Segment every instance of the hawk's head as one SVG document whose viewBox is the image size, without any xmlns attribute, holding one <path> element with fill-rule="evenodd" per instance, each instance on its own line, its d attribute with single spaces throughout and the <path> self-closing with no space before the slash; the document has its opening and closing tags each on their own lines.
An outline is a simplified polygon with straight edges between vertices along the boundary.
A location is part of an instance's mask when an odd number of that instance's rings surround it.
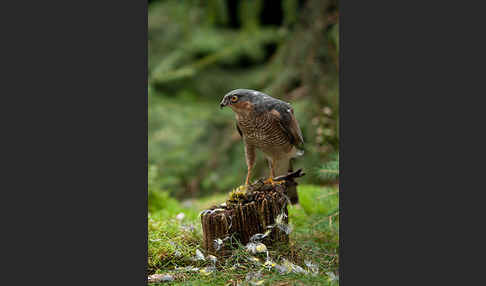
<svg viewBox="0 0 486 286">
<path fill-rule="evenodd" d="M 258 91 L 246 89 L 237 89 L 231 91 L 224 96 L 220 104 L 221 108 L 228 106 L 234 111 L 236 112 L 249 111 L 253 109 L 255 105 L 262 101 L 265 97 L 269 97 L 268 96 Z"/>
</svg>

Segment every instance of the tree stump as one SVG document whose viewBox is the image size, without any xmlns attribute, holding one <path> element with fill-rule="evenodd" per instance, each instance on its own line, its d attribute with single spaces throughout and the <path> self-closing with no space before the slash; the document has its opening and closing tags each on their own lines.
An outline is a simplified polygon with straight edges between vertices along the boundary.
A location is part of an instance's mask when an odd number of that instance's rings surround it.
<svg viewBox="0 0 486 286">
<path fill-rule="evenodd" d="M 288 234 L 282 226 L 288 225 L 288 214 L 287 205 L 289 201 L 287 194 L 288 189 L 296 185 L 294 178 L 305 175 L 300 169 L 285 176 L 274 178 L 280 182 L 274 185 L 266 184 L 260 179 L 255 183 L 247 187 L 246 191 L 239 189 L 232 192 L 229 199 L 224 203 L 206 210 L 201 213 L 201 219 L 203 234 L 203 247 L 207 253 L 220 257 L 228 257 L 231 253 L 232 247 L 236 247 L 236 240 L 245 246 L 250 240 L 250 238 L 256 234 L 265 234 L 266 231 L 271 230 L 261 241 L 267 246 L 271 246 L 276 243 L 288 243 Z"/>
</svg>

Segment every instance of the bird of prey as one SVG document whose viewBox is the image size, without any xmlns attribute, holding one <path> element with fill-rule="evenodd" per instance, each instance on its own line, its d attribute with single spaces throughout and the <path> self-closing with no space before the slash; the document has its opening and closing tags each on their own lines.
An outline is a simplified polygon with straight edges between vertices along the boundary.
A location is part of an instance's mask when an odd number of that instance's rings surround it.
<svg viewBox="0 0 486 286">
<path fill-rule="evenodd" d="M 276 176 L 285 175 L 292 169 L 290 159 L 302 155 L 304 152 L 297 148 L 304 143 L 301 130 L 295 117 L 293 109 L 289 103 L 274 98 L 268 95 L 258 91 L 246 89 L 236 89 L 226 94 L 223 98 L 220 104 L 221 108 L 228 106 L 232 109 L 235 114 L 236 120 L 236 127 L 243 140 L 248 171 L 245 184 L 249 185 L 252 169 L 255 163 L 255 150 L 258 149 L 264 153 L 270 164 L 270 175 L 267 181 L 273 184 L 277 183 L 273 180 Z"/>
</svg>

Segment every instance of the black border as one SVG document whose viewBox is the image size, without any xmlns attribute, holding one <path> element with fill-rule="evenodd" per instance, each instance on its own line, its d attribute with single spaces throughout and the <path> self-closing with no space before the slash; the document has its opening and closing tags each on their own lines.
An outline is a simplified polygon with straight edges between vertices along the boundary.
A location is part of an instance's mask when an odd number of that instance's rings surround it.
<svg viewBox="0 0 486 286">
<path fill-rule="evenodd" d="M 453 3 L 425 1 L 344 1 L 340 1 L 340 154 L 340 283 L 344 283 L 343 270 L 346 269 L 345 285 L 444 285 L 471 285 L 471 269 L 477 269 L 478 263 L 466 256 L 478 253 L 476 244 L 471 243 L 479 236 L 472 234 L 480 224 L 474 210 L 482 209 L 473 195 L 484 184 L 475 179 L 482 168 L 469 162 L 484 157 L 484 140 L 477 138 L 484 128 L 484 120 L 478 119 L 485 104 L 477 103 L 484 91 L 482 81 L 477 79 L 483 74 L 484 52 L 483 35 L 484 19 L 480 14 L 483 10 L 469 2 Z"/>
<path fill-rule="evenodd" d="M 343 242 L 344 244 L 343 233 L 343 225 L 344 227 L 343 218 L 343 195 L 344 181 L 343 177 L 344 173 L 343 166 L 343 136 L 342 138 L 343 130 L 343 122 L 342 118 L 343 112 L 343 99 L 342 95 L 344 87 L 343 82 L 344 55 L 343 42 L 344 37 L 343 34 L 344 19 L 343 21 L 344 12 L 343 6 L 345 6 L 341 0 L 338 4 L 339 16 L 339 83 L 339 119 L 340 117 L 339 126 L 339 164 L 340 168 L 339 173 L 339 281 L 340 285 L 343 285 L 344 274 L 343 269 L 344 253 Z"/>
<path fill-rule="evenodd" d="M 2 179 L 2 238 L 4 266 L 1 276 L 3 285 L 40 283 L 44 282 L 66 284 L 144 285 L 146 281 L 147 245 L 147 3 L 142 1 L 85 1 L 74 3 L 24 2 L 2 9 L 7 29 L 2 38 L 3 97 L 2 162 L 5 167 Z M 480 201 L 465 193 L 468 189 L 480 194 L 482 182 L 473 182 L 466 160 L 478 158 L 485 146 L 474 147 L 481 140 L 462 140 L 467 137 L 484 133 L 481 118 L 475 117 L 484 105 L 473 101 L 481 98 L 482 82 L 475 83 L 481 73 L 484 46 L 477 41 L 483 38 L 481 9 L 459 3 L 449 6 L 444 2 L 439 6 L 421 1 L 394 2 L 344 1 L 339 2 L 340 22 L 340 285 L 344 283 L 343 271 L 346 264 L 346 283 L 353 285 L 440 284 L 439 280 L 457 281 L 456 285 L 464 284 L 470 273 L 465 255 L 477 252 L 470 240 L 476 236 L 466 231 L 478 229 L 472 221 L 481 208 L 473 204 Z M 480 69 L 469 69 L 472 64 Z"/>
<path fill-rule="evenodd" d="M 4 26 L 9 30 L 2 39 L 2 67 L 4 76 L 1 93 L 4 99 L 2 117 L 9 128 L 3 128 L 2 141 L 7 144 L 2 161 L 6 170 L 1 179 L 2 200 L 2 247 L 2 285 L 34 284 L 103 285 L 145 285 L 147 281 L 147 41 L 147 1 L 128 1 L 34 2 L 13 2 L 17 7 L 2 7 Z"/>
</svg>

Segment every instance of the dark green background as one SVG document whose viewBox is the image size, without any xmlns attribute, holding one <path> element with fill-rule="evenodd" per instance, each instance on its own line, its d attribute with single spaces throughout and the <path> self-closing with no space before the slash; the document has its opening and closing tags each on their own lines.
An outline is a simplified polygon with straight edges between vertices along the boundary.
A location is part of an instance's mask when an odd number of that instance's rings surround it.
<svg viewBox="0 0 486 286">
<path fill-rule="evenodd" d="M 307 175 L 300 180 L 304 183 L 325 184 L 330 182 L 318 176 L 318 170 L 327 162 L 336 158 L 339 149 L 338 78 L 338 8 L 335 1 L 299 1 L 293 0 L 271 1 L 252 0 L 248 1 L 225 1 L 221 0 L 193 1 L 168 0 L 164 1 L 149 1 L 148 37 L 149 67 L 149 194 L 167 192 L 178 198 L 203 196 L 215 192 L 228 191 L 244 182 L 246 171 L 242 142 L 234 126 L 234 114 L 228 109 L 219 110 L 219 103 L 224 93 L 237 88 L 246 88 L 259 90 L 291 103 L 304 135 L 306 153 L 295 161 L 294 168 L 303 168 Z M 268 175 L 268 168 L 263 156 L 258 155 L 254 179 Z"/>
</svg>

